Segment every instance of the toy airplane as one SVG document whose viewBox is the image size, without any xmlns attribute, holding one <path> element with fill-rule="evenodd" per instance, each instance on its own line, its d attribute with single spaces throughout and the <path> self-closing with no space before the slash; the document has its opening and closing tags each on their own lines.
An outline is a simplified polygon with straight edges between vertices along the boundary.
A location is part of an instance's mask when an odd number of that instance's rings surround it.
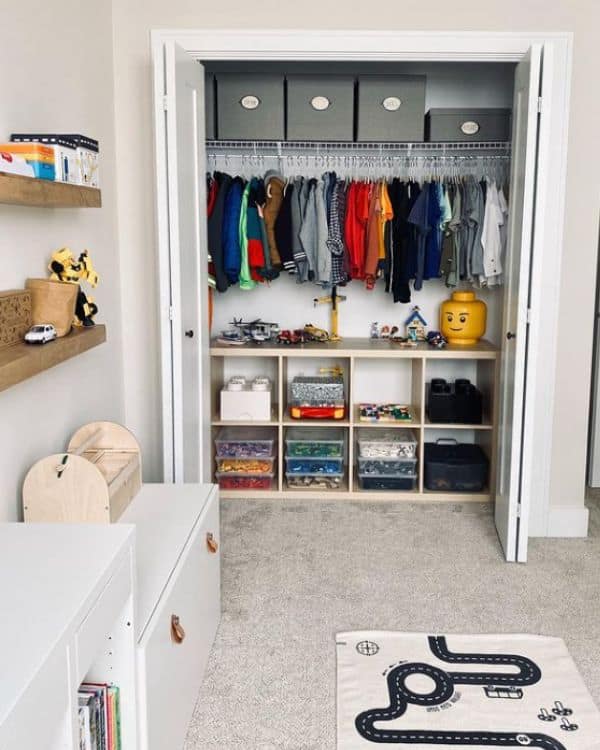
<svg viewBox="0 0 600 750">
<path fill-rule="evenodd" d="M 234 318 L 230 325 L 241 333 L 247 339 L 258 343 L 267 341 L 276 336 L 280 330 L 279 325 L 275 323 L 265 322 L 260 319 L 248 322 L 244 322 L 242 318 L 238 319 Z"/>
</svg>

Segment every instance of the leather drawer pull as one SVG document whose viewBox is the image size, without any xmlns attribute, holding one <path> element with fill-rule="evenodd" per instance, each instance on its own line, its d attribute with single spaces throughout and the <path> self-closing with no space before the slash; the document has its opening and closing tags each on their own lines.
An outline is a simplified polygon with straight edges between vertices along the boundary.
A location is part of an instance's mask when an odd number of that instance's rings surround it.
<svg viewBox="0 0 600 750">
<path fill-rule="evenodd" d="M 219 547 L 218 543 L 214 538 L 213 533 L 207 531 L 206 538 L 207 547 L 210 553 L 215 554 L 217 553 Z"/>
<path fill-rule="evenodd" d="M 186 634 L 184 629 L 180 623 L 180 617 L 174 614 L 171 617 L 171 637 L 173 642 L 177 644 L 181 644 L 185 638 Z"/>
</svg>

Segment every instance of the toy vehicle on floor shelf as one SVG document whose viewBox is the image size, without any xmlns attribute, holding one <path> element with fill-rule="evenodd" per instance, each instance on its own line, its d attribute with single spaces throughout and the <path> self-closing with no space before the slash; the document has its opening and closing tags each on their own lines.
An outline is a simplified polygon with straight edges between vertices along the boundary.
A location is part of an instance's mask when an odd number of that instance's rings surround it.
<svg viewBox="0 0 600 750">
<path fill-rule="evenodd" d="M 57 332 L 53 324 L 38 324 L 29 329 L 24 338 L 27 343 L 34 344 L 44 344 L 57 338 Z"/>
</svg>

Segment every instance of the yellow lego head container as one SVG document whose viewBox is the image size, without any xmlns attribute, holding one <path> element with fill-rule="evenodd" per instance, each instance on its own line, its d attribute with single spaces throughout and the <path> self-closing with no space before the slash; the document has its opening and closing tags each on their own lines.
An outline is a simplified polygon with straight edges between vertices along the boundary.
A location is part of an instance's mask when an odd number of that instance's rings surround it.
<svg viewBox="0 0 600 750">
<path fill-rule="evenodd" d="M 442 333 L 451 344 L 466 345 L 474 345 L 485 333 L 486 328 L 487 310 L 486 304 L 482 301 L 477 299 L 475 293 L 470 291 L 456 291 L 452 293 L 451 299 L 443 302 L 440 309 L 440 328 Z"/>
</svg>

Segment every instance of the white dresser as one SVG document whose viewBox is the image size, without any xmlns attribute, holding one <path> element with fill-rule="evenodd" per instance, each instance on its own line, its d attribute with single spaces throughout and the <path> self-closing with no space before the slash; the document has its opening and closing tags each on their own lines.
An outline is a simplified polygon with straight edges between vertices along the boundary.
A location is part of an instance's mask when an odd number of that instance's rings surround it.
<svg viewBox="0 0 600 750">
<path fill-rule="evenodd" d="M 81 681 L 112 682 L 120 687 L 123 749 L 136 748 L 135 620 L 133 611 L 134 531 L 130 526 L 39 524 L 0 524 L 0 725 L 0 749 L 5 750 L 79 750 L 77 692 Z"/>
<path fill-rule="evenodd" d="M 214 485 L 175 485 L 145 484 L 120 519 L 120 523 L 136 525 L 136 623 L 140 750 L 181 750 L 220 618 L 220 578 L 219 499 L 217 489 Z"/>
</svg>

